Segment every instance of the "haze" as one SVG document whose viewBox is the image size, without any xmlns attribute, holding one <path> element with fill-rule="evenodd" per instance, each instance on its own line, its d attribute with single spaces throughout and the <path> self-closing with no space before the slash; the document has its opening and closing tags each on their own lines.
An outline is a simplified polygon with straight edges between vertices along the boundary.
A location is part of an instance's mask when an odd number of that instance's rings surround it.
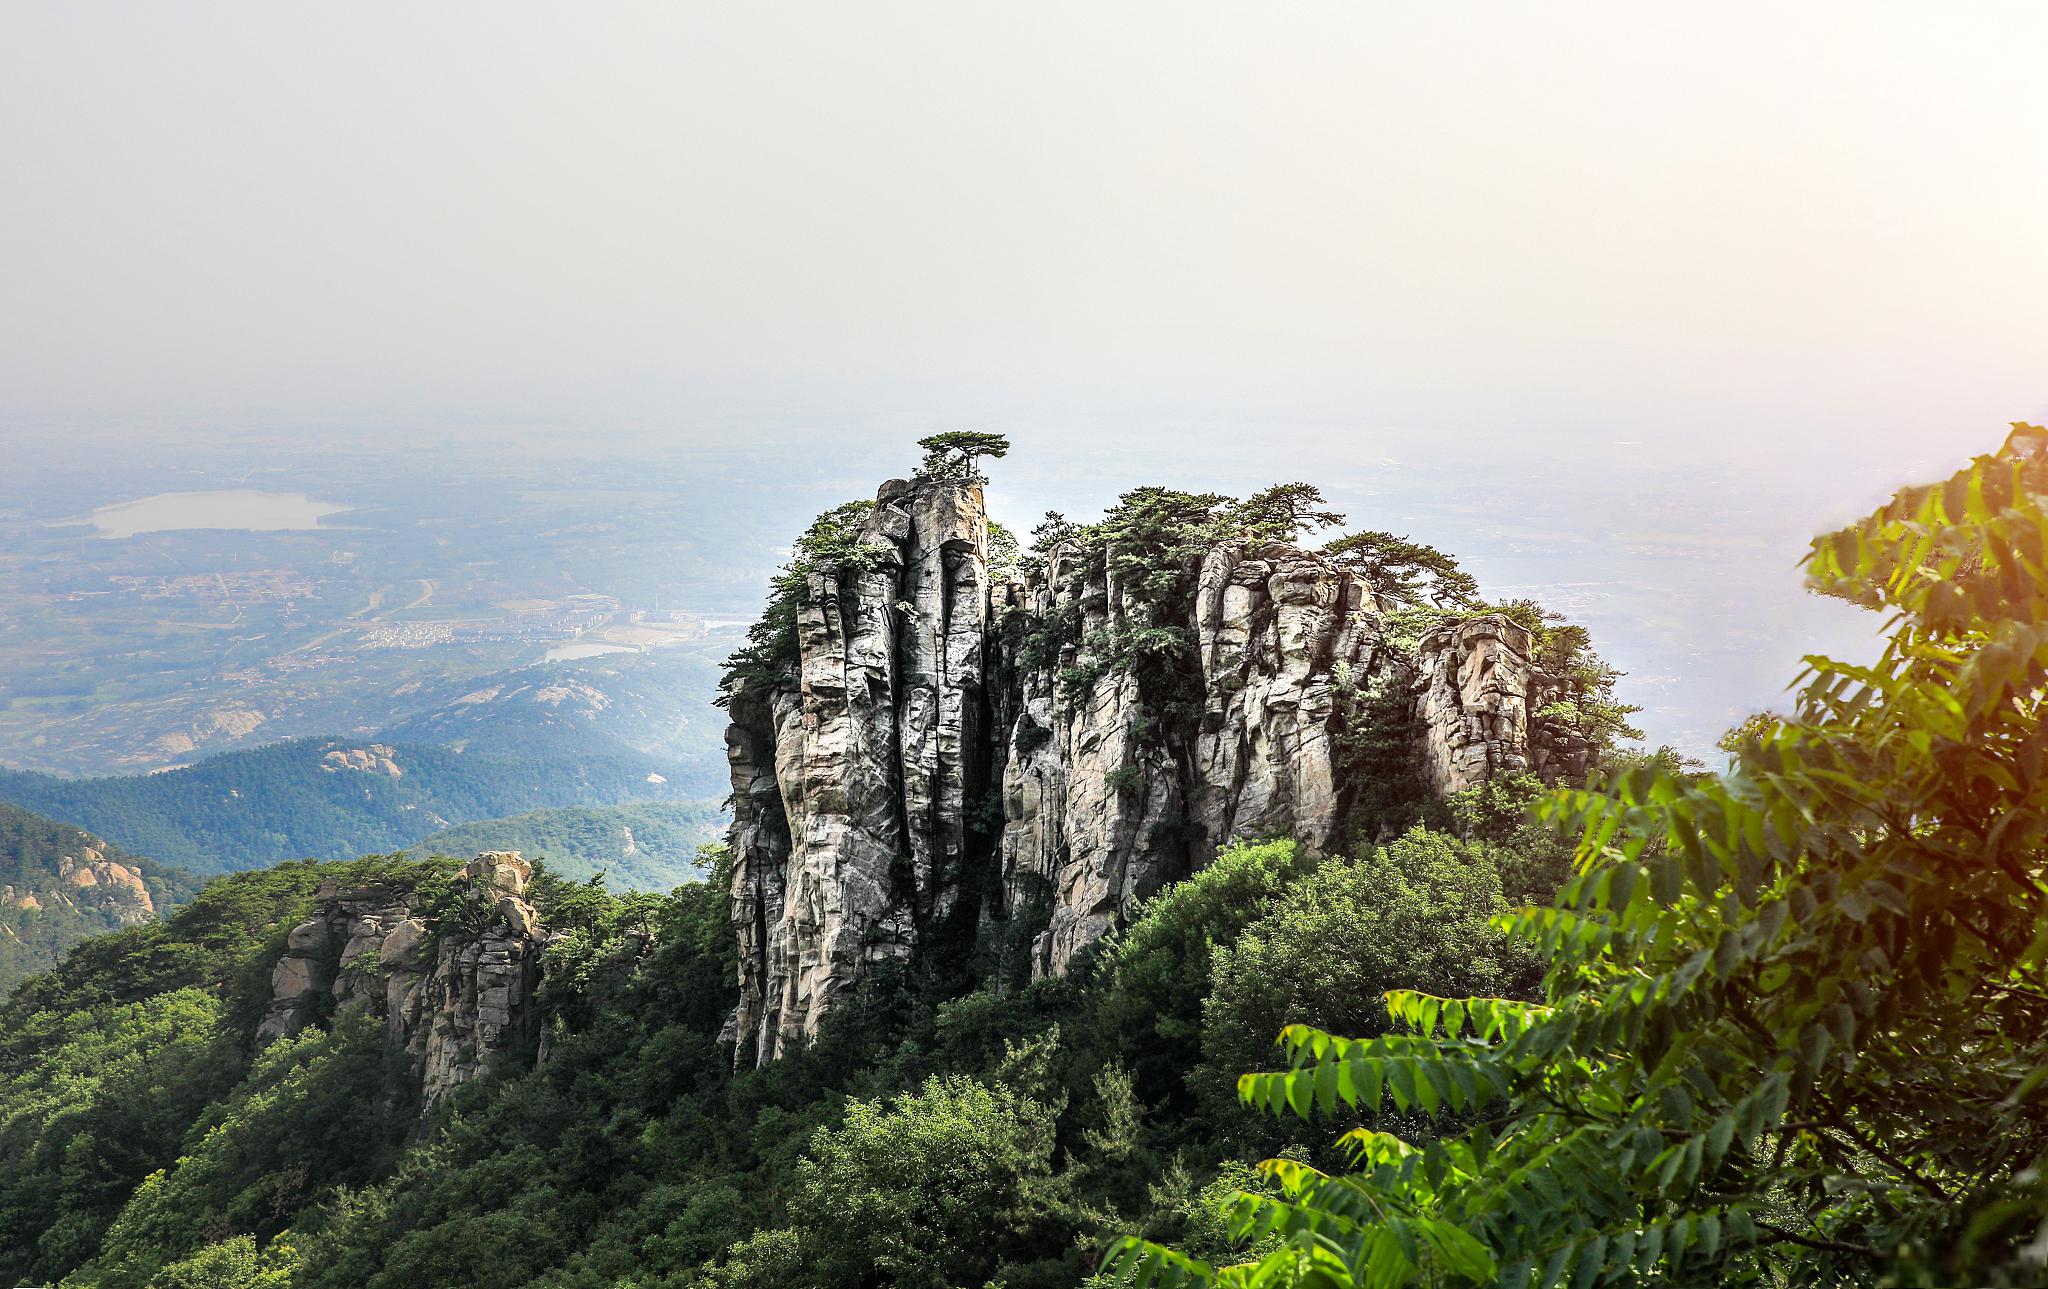
<svg viewBox="0 0 2048 1289">
<path fill-rule="evenodd" d="M 1046 412 L 1107 401 L 1319 407 L 1401 424 L 1831 436 L 1843 443 L 1947 433 L 1974 445 L 2001 422 L 2043 410 L 2048 182 L 2036 64 L 2048 21 L 2034 5 L 1111 5 L 1085 4 L 178 6 L 13 3 L 0 56 L 6 302 L 0 325 L 0 396 L 16 419 L 435 412 L 671 422 L 705 386 L 759 407 L 780 387 L 809 407 Z"/>
<path fill-rule="evenodd" d="M 1586 578 L 1583 546 L 1631 542 L 1679 641 L 1720 631 L 1731 605 L 1785 626 L 1755 648 L 1754 673 L 1786 678 L 1805 643 L 1792 564 L 1807 534 L 1997 441 L 2011 419 L 2048 419 L 2048 159 L 2037 69 L 2048 13 L 2034 5 L 1079 4 L 178 6 L 13 3 L 0 23 L 0 432 L 77 471 L 108 459 L 176 465 L 197 438 L 238 437 L 253 462 L 328 442 L 522 444 L 612 454 L 709 445 L 756 452 L 761 476 L 790 478 L 789 519 L 904 467 L 910 437 L 959 424 L 1011 433 L 1020 446 L 1000 481 L 1024 522 L 1045 503 L 1083 512 L 1137 481 L 1249 488 L 1280 478 L 1319 479 L 1371 527 L 1403 523 L 1501 580 L 1556 596 Z M 1701 582 L 1642 544 L 1645 525 L 1723 542 L 1731 515 L 1757 518 L 1747 572 Z M 1626 631 L 1637 601 L 1590 608 L 1623 626 L 1610 650 L 1633 669 L 1674 670 Z M 1706 718 L 1659 724 L 1695 746 L 1711 736 Z M 1714 692 L 1712 719 L 1769 697 Z"/>
</svg>

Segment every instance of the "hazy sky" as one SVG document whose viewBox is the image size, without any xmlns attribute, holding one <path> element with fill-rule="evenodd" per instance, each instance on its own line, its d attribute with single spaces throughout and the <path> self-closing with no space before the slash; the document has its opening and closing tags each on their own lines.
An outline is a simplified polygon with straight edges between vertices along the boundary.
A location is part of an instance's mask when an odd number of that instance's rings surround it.
<svg viewBox="0 0 2048 1289">
<path fill-rule="evenodd" d="M 0 31 L 0 429 L 289 425 L 301 420 L 558 423 L 677 432 L 741 420 L 841 413 L 849 426 L 969 418 L 997 429 L 1124 424 L 1142 440 L 1172 419 L 1517 436 L 1772 452 L 1793 441 L 1864 454 L 1990 447 L 2005 420 L 2048 416 L 2048 7 L 2037 4 L 1175 4 L 1034 3 L 231 5 L 6 2 Z"/>
<path fill-rule="evenodd" d="M 1459 553 L 1493 592 L 1536 595 L 1593 625 L 1653 736 L 1702 750 L 1731 719 L 1773 702 L 1807 649 L 1865 647 L 1867 622 L 1803 595 L 1794 562 L 1809 535 L 1997 443 L 2010 419 L 2048 420 L 2048 5 L 1973 3 L 1008 3 L 235 5 L 0 1 L 0 427 L 30 479 L 124 464 L 141 480 L 191 469 L 200 435 L 287 484 L 309 450 L 391 452 L 427 438 L 454 487 L 503 444 L 646 461 L 649 481 L 682 497 L 718 484 L 669 448 L 721 448 L 758 480 L 778 531 L 909 466 L 917 434 L 972 425 L 1017 438 L 992 498 L 1013 522 L 1054 504 L 1084 518 L 1138 482 L 1243 492 L 1280 478 L 1317 480 L 1359 526 L 1395 528 Z"/>
</svg>

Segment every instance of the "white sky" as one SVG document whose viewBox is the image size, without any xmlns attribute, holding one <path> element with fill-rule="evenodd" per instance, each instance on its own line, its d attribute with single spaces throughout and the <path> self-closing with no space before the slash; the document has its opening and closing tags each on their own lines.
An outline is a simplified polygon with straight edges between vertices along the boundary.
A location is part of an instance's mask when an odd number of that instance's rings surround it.
<svg viewBox="0 0 2048 1289">
<path fill-rule="evenodd" d="M 2048 417 L 2048 5 L 1991 3 L 1413 4 L 1008 3 L 239 5 L 8 2 L 0 11 L 0 429 L 499 416 L 659 429 L 712 401 L 873 417 L 1094 415 L 1141 405 L 1471 432 L 1769 447 L 1793 439 L 1850 451 L 1991 447 L 2006 420 Z"/>
</svg>

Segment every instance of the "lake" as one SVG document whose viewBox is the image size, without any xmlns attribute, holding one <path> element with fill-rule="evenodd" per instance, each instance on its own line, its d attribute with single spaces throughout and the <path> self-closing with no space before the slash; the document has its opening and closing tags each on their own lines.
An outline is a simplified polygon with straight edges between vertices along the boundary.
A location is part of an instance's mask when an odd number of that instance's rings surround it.
<svg viewBox="0 0 2048 1289">
<path fill-rule="evenodd" d="M 150 532 L 198 529 L 220 529 L 250 531 L 274 531 L 316 529 L 323 517 L 344 512 L 351 508 L 302 494 L 246 490 L 225 490 L 164 493 L 95 509 L 87 518 L 102 537 L 118 539 Z"/>
</svg>

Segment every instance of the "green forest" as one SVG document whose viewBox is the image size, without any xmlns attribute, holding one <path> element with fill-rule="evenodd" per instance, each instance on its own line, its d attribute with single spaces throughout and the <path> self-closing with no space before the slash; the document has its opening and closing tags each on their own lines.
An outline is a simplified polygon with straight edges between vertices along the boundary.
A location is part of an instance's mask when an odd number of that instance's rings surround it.
<svg viewBox="0 0 2048 1289">
<path fill-rule="evenodd" d="M 1156 897 L 1063 977 L 1018 980 L 994 936 L 962 977 L 876 970 L 801 1052 L 738 1069 L 726 1026 L 737 997 L 730 854 L 707 848 L 705 877 L 657 895 L 542 864 L 528 894 L 547 929 L 537 1044 L 422 1117 L 416 1087 L 380 1027 L 349 1007 L 267 1047 L 255 1042 L 279 957 L 324 883 L 397 892 L 457 923 L 465 913 L 447 861 L 392 855 L 220 876 L 164 921 L 93 938 L 0 1001 L 0 1278 L 113 1287 L 375 1286 L 1026 1289 L 1083 1286 L 2030 1285 L 2048 1280 L 2048 513 L 2048 435 L 2021 426 L 2003 450 L 1814 542 L 1805 565 L 1814 588 L 1882 613 L 1887 644 L 1874 662 L 1807 657 L 1786 705 L 1729 731 L 1721 770 L 1620 748 L 1626 720 L 1578 636 L 1556 645 L 1586 666 L 1583 716 L 1610 750 L 1584 784 L 1505 774 L 1441 801 L 1388 790 L 1355 846 L 1321 857 L 1285 837 L 1237 845 Z M 1457 573 L 1379 533 L 1344 553 L 1399 568 L 1431 617 L 1471 609 Z M 1179 495 L 1150 492 L 1118 511 L 1116 554 L 1158 577 L 1185 576 L 1185 555 L 1152 547 Z M 770 613 L 741 668 L 784 666 L 789 614 Z M 799 547 L 799 561 L 827 554 L 829 525 Z"/>
<path fill-rule="evenodd" d="M 463 857 L 487 850 L 513 850 L 541 860 L 557 875 L 578 882 L 602 875 L 608 889 L 628 891 L 665 891 L 698 869 L 700 848 L 715 842 L 725 827 L 725 812 L 719 800 L 560 807 L 458 825 L 432 834 L 410 849 L 415 854 Z"/>
<path fill-rule="evenodd" d="M 82 830 L 12 806 L 0 805 L 0 996 L 25 976 L 50 969 L 70 947 L 93 935 L 117 929 L 127 920 L 144 914 L 133 893 L 66 879 L 66 863 L 95 857 L 131 869 L 139 876 L 152 908 L 162 910 L 192 896 L 200 883 L 190 875 L 129 854 Z"/>
<path fill-rule="evenodd" d="M 520 752 L 495 755 L 426 744 L 357 742 L 310 737 L 220 754 L 190 766 L 154 774 L 67 779 L 26 771 L 0 770 L 0 800 L 79 826 L 161 862 L 204 874 L 250 869 L 306 857 L 334 858 L 403 849 L 450 825 L 549 807 L 673 799 L 679 791 L 650 781 L 647 758 L 626 753 L 551 760 Z M 334 759 L 352 755 L 365 769 Z"/>
</svg>

